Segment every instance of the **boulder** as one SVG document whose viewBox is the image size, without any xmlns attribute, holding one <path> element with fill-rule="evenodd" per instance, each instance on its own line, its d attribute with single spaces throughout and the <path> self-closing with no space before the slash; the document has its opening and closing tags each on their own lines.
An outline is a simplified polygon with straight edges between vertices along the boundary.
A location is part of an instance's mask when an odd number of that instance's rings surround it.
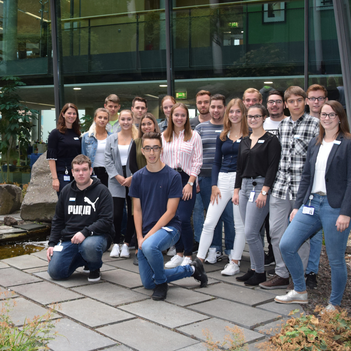
<svg viewBox="0 0 351 351">
<path fill-rule="evenodd" d="M 4 219 L 4 224 L 5 226 L 9 226 L 18 225 L 18 221 L 14 218 L 10 216 L 5 216 Z"/>
<path fill-rule="evenodd" d="M 50 222 L 54 216 L 56 204 L 58 199 L 56 191 L 53 190 L 52 183 L 51 174 L 48 161 L 46 159 L 46 152 L 41 155 L 32 167 L 31 178 L 28 188 L 21 207 L 20 215 L 23 220 L 36 221 Z"/>
<path fill-rule="evenodd" d="M 14 185 L 8 184 L 1 184 L 0 187 L 0 215 L 9 214 L 14 212 L 20 209 L 22 200 L 22 191 L 20 187 Z"/>
</svg>

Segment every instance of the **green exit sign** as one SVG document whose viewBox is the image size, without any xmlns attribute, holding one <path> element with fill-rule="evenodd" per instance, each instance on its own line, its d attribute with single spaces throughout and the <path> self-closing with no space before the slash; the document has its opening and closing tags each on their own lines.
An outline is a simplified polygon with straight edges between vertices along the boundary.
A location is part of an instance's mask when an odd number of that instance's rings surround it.
<svg viewBox="0 0 351 351">
<path fill-rule="evenodd" d="M 176 99 L 187 99 L 187 92 L 176 92 Z"/>
<path fill-rule="evenodd" d="M 239 25 L 238 22 L 229 22 L 229 27 L 236 28 L 238 28 Z"/>
</svg>

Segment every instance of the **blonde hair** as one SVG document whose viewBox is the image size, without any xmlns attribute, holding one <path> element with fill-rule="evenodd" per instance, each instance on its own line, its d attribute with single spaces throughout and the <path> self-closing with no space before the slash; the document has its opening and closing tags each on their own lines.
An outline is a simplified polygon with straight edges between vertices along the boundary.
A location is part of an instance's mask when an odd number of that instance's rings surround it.
<svg viewBox="0 0 351 351">
<path fill-rule="evenodd" d="M 84 134 L 88 133 L 88 136 L 91 137 L 91 136 L 96 134 L 96 126 L 95 119 L 98 113 L 101 112 L 107 113 L 108 117 L 108 119 L 110 119 L 110 115 L 109 111 L 105 108 L 99 108 L 95 110 L 94 115 L 94 120 L 88 131 L 89 132 L 84 133 Z M 106 126 L 105 129 L 107 126 L 106 124 Z"/>
<path fill-rule="evenodd" d="M 134 140 L 138 138 L 138 131 L 137 127 L 133 124 L 132 125 L 131 131 L 132 133 L 132 139 Z M 119 116 L 120 116 L 121 119 L 122 113 L 126 112 L 129 113 L 133 120 L 133 115 L 131 110 L 126 109 L 121 111 Z"/>
</svg>

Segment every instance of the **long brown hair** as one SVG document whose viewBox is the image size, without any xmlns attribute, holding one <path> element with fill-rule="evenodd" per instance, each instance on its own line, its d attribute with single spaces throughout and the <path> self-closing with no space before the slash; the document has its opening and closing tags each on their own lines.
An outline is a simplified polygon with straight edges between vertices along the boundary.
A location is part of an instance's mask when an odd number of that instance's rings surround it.
<svg viewBox="0 0 351 351">
<path fill-rule="evenodd" d="M 161 102 L 161 104 L 160 108 L 163 113 L 163 103 L 167 100 L 171 100 L 173 104 L 176 104 L 176 101 L 174 97 L 169 95 L 165 95 L 167 96 L 164 96 Z"/>
<path fill-rule="evenodd" d="M 65 134 L 67 128 L 66 124 L 65 119 L 63 116 L 69 108 L 73 108 L 76 111 L 77 117 L 75 121 L 72 126 L 73 131 L 79 136 L 81 135 L 80 129 L 80 125 L 78 109 L 77 106 L 72 103 L 66 103 L 63 107 L 60 113 L 59 118 L 57 124 L 57 129 L 58 129 L 60 133 Z"/>
<path fill-rule="evenodd" d="M 184 126 L 184 141 L 189 141 L 192 137 L 192 132 L 190 124 L 189 115 L 188 109 L 185 104 L 181 103 L 176 103 L 172 108 L 170 114 L 170 116 L 167 128 L 163 133 L 164 138 L 167 142 L 171 142 L 173 137 L 174 125 L 172 118 L 173 116 L 174 110 L 179 107 L 180 107 L 186 110 L 187 117 L 186 122 Z"/>
<path fill-rule="evenodd" d="M 154 124 L 154 132 L 159 133 L 160 133 L 160 130 L 155 117 L 151 113 L 147 113 L 141 118 L 140 123 L 138 129 L 138 138 L 142 138 L 143 134 L 141 127 L 142 121 L 146 118 L 150 119 Z"/>
<path fill-rule="evenodd" d="M 231 108 L 235 105 L 238 105 L 240 110 L 242 114 L 241 127 L 240 131 L 243 136 L 244 137 L 248 135 L 249 134 L 249 130 L 247 122 L 246 114 L 246 110 L 245 106 L 240 98 L 233 98 L 228 104 L 225 111 L 224 117 L 223 130 L 220 135 L 220 139 L 225 142 L 228 133 L 232 127 L 232 123 L 229 118 L 229 112 Z"/>
<path fill-rule="evenodd" d="M 339 129 L 337 133 L 337 136 L 340 132 L 347 139 L 351 138 L 351 137 L 347 116 L 343 107 L 338 101 L 332 100 L 330 100 L 325 102 L 322 106 L 320 112 L 325 105 L 326 105 L 330 106 L 337 115 L 339 118 L 340 123 L 339 124 Z M 320 127 L 320 132 L 317 139 L 317 143 L 315 144 L 321 144 L 323 140 L 325 134 L 325 130 L 321 123 L 320 122 L 319 129 Z"/>
</svg>

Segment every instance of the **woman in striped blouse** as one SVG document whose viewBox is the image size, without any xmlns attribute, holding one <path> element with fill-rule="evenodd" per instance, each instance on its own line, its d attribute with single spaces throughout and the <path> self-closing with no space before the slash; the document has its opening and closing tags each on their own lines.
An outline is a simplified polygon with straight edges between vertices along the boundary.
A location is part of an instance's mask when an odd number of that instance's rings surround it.
<svg viewBox="0 0 351 351">
<path fill-rule="evenodd" d="M 176 103 L 172 108 L 167 129 L 163 132 L 162 137 L 163 151 L 161 155 L 161 161 L 179 172 L 182 178 L 183 196 L 179 204 L 177 212 L 181 221 L 181 235 L 179 240 L 176 245 L 176 254 L 170 261 L 166 263 L 166 268 L 173 268 L 182 265 L 186 265 L 191 262 L 193 239 L 193 232 L 190 221 L 196 197 L 196 186 L 195 182 L 202 165 L 202 143 L 201 138 L 196 132 L 191 130 L 188 109 L 183 103 Z"/>
</svg>

